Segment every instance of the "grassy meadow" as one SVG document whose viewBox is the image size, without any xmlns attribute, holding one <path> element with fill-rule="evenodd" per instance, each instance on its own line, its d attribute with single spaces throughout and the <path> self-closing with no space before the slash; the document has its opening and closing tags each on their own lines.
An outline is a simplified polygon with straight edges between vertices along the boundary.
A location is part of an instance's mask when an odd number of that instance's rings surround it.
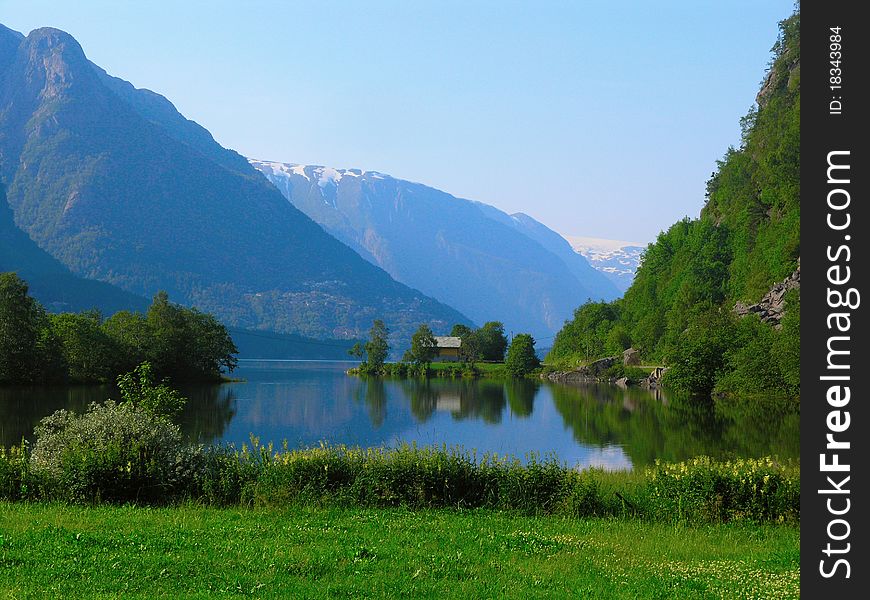
<svg viewBox="0 0 870 600">
<path fill-rule="evenodd" d="M 538 598 L 799 598 L 799 526 L 777 524 L 719 524 L 694 527 L 629 519 L 574 519 L 555 516 L 534 517 L 489 510 L 354 509 L 301 507 L 290 509 L 215 509 L 192 504 L 166 508 L 90 506 L 1 502 L 0 507 L 0 598 L 176 597 L 181 598 L 358 598 L 362 597 L 455 598 L 509 597 Z"/>
</svg>

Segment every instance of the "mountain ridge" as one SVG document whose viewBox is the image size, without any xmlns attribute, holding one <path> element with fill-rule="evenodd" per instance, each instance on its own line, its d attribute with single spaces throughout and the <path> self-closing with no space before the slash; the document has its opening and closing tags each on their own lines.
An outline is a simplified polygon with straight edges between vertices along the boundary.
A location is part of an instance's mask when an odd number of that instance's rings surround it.
<svg viewBox="0 0 870 600">
<path fill-rule="evenodd" d="M 588 298 L 615 298 L 619 291 L 572 250 L 562 237 L 526 215 L 512 216 L 486 204 L 456 197 L 429 186 L 400 179 L 375 171 L 248 159 L 290 202 L 370 262 L 384 268 L 393 278 L 455 307 L 479 323 L 492 320 L 501 320 L 509 331 L 529 331 L 540 338 L 552 335 L 570 314 L 576 304 Z M 588 288 L 575 273 L 584 273 Z"/>
<path fill-rule="evenodd" d="M 36 243 L 78 276 L 113 284 L 145 297 L 165 288 L 173 298 L 215 314 L 229 325 L 319 337 L 360 337 L 376 318 L 384 318 L 399 335 L 406 335 L 421 322 L 427 322 L 437 331 L 445 331 L 455 322 L 471 323 L 463 314 L 397 282 L 361 258 L 296 209 L 236 153 L 219 146 L 207 131 L 180 115 L 168 100 L 153 92 L 139 90 L 93 65 L 72 36 L 54 28 L 41 28 L 22 38 L 7 29 L 0 31 L 0 122 L 0 172 L 16 224 Z"/>
</svg>

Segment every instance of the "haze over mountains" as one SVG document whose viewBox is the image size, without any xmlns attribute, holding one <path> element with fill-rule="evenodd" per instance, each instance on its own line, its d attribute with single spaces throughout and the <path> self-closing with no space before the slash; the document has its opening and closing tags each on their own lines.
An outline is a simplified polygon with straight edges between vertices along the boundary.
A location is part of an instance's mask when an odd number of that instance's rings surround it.
<svg viewBox="0 0 870 600">
<path fill-rule="evenodd" d="M 373 318 L 383 318 L 397 332 L 406 335 L 421 322 L 427 322 L 438 332 L 469 319 L 457 311 L 399 283 L 346 247 L 295 208 L 239 155 L 218 145 L 206 130 L 179 114 L 166 98 L 110 76 L 87 60 L 79 44 L 70 35 L 50 27 L 35 30 L 25 37 L 4 27 L 0 28 L 0 172 L 16 227 L 75 275 L 112 284 L 134 294 L 148 297 L 162 288 L 174 299 L 213 313 L 231 325 L 324 337 L 355 337 L 368 330 Z"/>
<path fill-rule="evenodd" d="M 615 286 L 597 271 L 558 234 L 525 214 L 510 215 L 485 204 L 458 198 L 434 188 L 395 178 L 375 171 L 299 165 L 250 159 L 251 164 L 260 170 L 290 202 L 363 257 L 387 271 L 394 278 L 461 311 L 477 323 L 499 319 L 513 332 L 528 331 L 539 337 L 551 336 L 581 303 L 588 299 L 612 299 L 620 295 Z"/>
<path fill-rule="evenodd" d="M 614 299 L 620 291 L 555 232 L 521 212 L 511 216 L 493 207 L 376 172 L 250 161 L 218 144 L 207 130 L 182 116 L 165 97 L 112 76 L 89 61 L 73 37 L 52 27 L 34 30 L 26 37 L 0 25 L 0 184 L 0 270 L 16 270 L 31 283 L 33 294 L 53 310 L 142 308 L 156 291 L 166 289 L 174 300 L 215 314 L 228 325 L 324 338 L 354 338 L 365 334 L 374 318 L 382 318 L 405 343 L 419 323 L 426 322 L 439 334 L 455 324 L 501 320 L 511 332 L 527 331 L 546 339 L 587 299 Z"/>
</svg>

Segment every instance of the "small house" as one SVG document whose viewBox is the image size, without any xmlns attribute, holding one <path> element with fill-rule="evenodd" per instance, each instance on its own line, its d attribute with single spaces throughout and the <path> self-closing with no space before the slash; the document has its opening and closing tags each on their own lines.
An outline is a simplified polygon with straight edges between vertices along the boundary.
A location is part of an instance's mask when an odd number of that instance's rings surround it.
<svg viewBox="0 0 870 600">
<path fill-rule="evenodd" d="M 437 353 L 434 362 L 454 362 L 460 359 L 461 338 L 456 336 L 435 336 Z"/>
</svg>

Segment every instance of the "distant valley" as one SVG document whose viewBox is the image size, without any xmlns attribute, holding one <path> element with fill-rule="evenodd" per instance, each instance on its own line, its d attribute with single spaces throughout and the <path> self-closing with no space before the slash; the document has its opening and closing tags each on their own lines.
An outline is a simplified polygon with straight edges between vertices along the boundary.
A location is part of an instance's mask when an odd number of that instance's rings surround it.
<svg viewBox="0 0 870 600">
<path fill-rule="evenodd" d="M 433 188 L 373 171 L 301 165 L 250 159 L 251 164 L 263 173 L 292 204 L 370 262 L 384 269 L 395 279 L 461 311 L 478 324 L 492 320 L 503 321 L 508 331 L 527 331 L 540 338 L 551 337 L 586 299 L 611 300 L 620 294 L 618 288 L 600 272 L 595 269 L 558 234 L 525 214 L 509 215 L 489 205 L 460 198 Z"/>
</svg>

